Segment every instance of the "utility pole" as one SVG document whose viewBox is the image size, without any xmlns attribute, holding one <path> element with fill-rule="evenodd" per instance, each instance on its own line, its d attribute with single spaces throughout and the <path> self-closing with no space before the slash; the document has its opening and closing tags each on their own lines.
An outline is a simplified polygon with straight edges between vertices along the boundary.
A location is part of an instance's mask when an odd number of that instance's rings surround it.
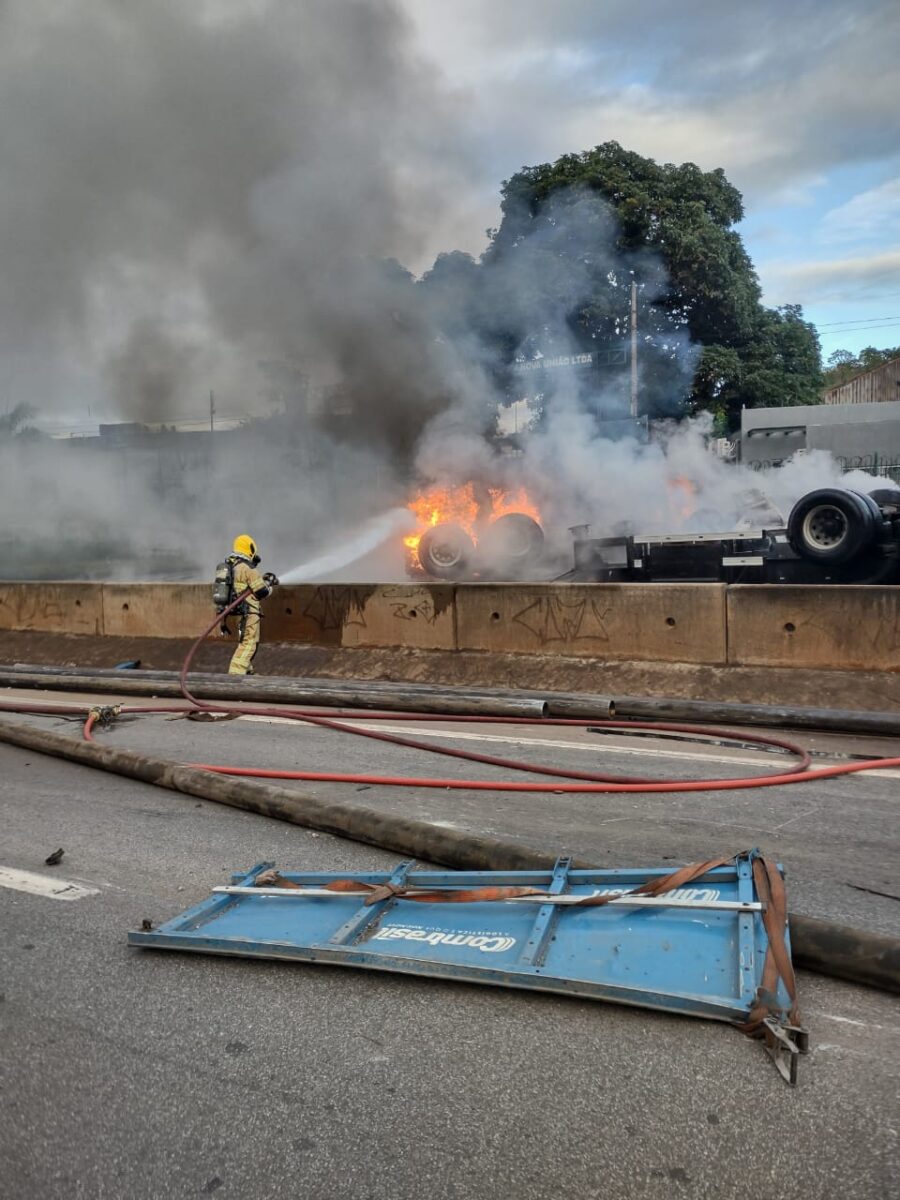
<svg viewBox="0 0 900 1200">
<path fill-rule="evenodd" d="M 214 424 L 215 408 L 214 393 L 211 389 L 209 401 L 210 405 L 209 409 L 210 421 L 210 432 L 214 433 Z"/>
<path fill-rule="evenodd" d="M 637 370 L 637 288 L 636 281 L 632 279 L 631 290 L 631 314 L 630 319 L 631 341 L 631 374 L 630 413 L 633 419 L 638 415 Z"/>
</svg>

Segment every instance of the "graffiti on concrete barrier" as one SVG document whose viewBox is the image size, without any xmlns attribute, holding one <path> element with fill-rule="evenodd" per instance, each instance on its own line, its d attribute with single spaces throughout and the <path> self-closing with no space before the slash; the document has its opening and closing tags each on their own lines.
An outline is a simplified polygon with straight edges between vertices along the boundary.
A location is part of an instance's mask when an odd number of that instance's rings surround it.
<svg viewBox="0 0 900 1200">
<path fill-rule="evenodd" d="M 338 630 L 348 625 L 356 625 L 366 627 L 364 612 L 365 606 L 374 589 L 370 587 L 336 586 L 317 586 L 310 601 L 303 611 L 303 615 L 318 625 L 322 631 Z"/>
<path fill-rule="evenodd" d="M 596 600 L 579 599 L 570 601 L 560 597 L 546 596 L 536 600 L 514 615 L 512 621 L 527 629 L 536 637 L 542 646 L 556 642 L 568 643 L 586 640 L 610 641 L 605 622 L 611 610 L 607 607 L 601 607 Z"/>
<path fill-rule="evenodd" d="M 399 620 L 406 621 L 421 620 L 430 625 L 434 625 L 437 617 L 434 604 L 428 596 L 424 596 L 413 604 L 401 602 L 392 605 L 392 615 Z"/>
<path fill-rule="evenodd" d="M 58 631 L 63 632 L 71 630 L 86 632 L 92 627 L 99 633 L 99 605 L 87 603 L 91 598 L 90 588 L 81 589 L 79 585 L 60 594 L 60 585 L 14 583 L 0 587 L 0 628 L 22 630 Z M 86 601 L 86 607 L 82 610 L 82 598 Z"/>
</svg>

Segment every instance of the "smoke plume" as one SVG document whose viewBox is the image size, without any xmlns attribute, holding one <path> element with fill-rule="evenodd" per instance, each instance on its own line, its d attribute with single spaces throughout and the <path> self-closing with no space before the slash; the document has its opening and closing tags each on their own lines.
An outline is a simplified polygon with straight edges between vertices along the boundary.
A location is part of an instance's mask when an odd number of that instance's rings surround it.
<svg viewBox="0 0 900 1200">
<path fill-rule="evenodd" d="M 662 305 L 665 274 L 652 256 L 618 252 L 615 220 L 599 198 L 573 188 L 530 214 L 514 240 L 497 237 L 479 263 L 463 254 L 442 254 L 419 280 L 482 168 L 464 102 L 447 91 L 434 64 L 419 59 L 406 18 L 394 0 L 155 0 L 151 3 L 8 0 L 0 6 L 0 261 L 0 346 L 7 411 L 30 405 L 45 423 L 87 431 L 118 421 L 203 428 L 215 393 L 217 437 L 177 434 L 33 441 L 0 432 L 0 483 L 9 533 L 1 545 L 8 574 L 204 577 L 237 532 L 251 532 L 277 570 L 304 560 L 318 572 L 348 558 L 335 544 L 372 517 L 403 505 L 410 487 L 433 481 L 527 482 L 552 529 L 587 520 L 610 526 L 662 512 L 672 472 L 699 477 L 713 523 L 734 518 L 745 481 L 707 456 L 701 433 L 682 427 L 651 446 L 609 439 L 607 420 L 627 412 L 628 369 L 614 348 L 602 375 L 529 372 L 536 428 L 517 455 L 500 454 L 494 436 L 498 413 L 527 390 L 516 366 L 623 344 L 632 278 L 639 281 L 641 401 L 654 416 L 677 416 L 693 372 L 696 351 Z M 250 428 L 225 430 L 222 422 L 256 416 Z M 401 570 L 392 552 L 380 569 L 387 578 Z M 370 546 L 377 519 L 358 544 Z"/>
<path fill-rule="evenodd" d="M 412 50 L 408 25 L 395 4 L 369 0 L 257 0 L 123 5 L 116 0 L 63 0 L 48 6 L 13 0 L 0 10 L 0 134 L 6 184 L 0 214 L 0 350 L 15 363 L 12 386 L 27 400 L 61 412 L 74 408 L 79 398 L 103 402 L 77 373 L 104 370 L 112 409 L 167 419 L 198 396 L 190 368 L 191 347 L 203 344 L 205 393 L 212 385 L 241 405 L 255 398 L 238 394 L 261 360 L 298 360 L 318 376 L 365 382 L 386 416 L 393 404 L 413 419 L 435 382 L 408 368 L 423 359 L 421 332 L 403 292 L 404 274 L 385 269 L 385 259 L 420 262 L 467 162 L 453 102 Z"/>
</svg>

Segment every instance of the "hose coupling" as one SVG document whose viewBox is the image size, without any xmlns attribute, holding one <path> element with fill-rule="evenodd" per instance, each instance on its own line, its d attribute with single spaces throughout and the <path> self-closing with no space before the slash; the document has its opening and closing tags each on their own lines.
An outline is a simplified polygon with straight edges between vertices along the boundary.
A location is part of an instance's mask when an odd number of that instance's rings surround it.
<svg viewBox="0 0 900 1200">
<path fill-rule="evenodd" d="M 104 729 L 109 729 L 121 713 L 121 705 L 96 705 L 90 709 L 89 716 L 94 717 L 94 723 Z"/>
</svg>

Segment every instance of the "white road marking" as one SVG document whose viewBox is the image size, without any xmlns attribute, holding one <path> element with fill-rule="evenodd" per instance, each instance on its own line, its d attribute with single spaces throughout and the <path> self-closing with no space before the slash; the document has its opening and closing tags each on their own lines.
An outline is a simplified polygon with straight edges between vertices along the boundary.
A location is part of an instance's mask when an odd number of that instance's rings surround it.
<svg viewBox="0 0 900 1200">
<path fill-rule="evenodd" d="M 882 1025 L 868 1023 L 838 1015 L 823 1013 L 816 1014 L 825 1019 L 857 1027 L 864 1028 L 881 1029 Z"/>
<path fill-rule="evenodd" d="M 72 882 L 56 876 L 48 876 L 0 866 L 0 886 L 11 889 L 58 900 L 76 900 L 100 893 L 100 889 Z"/>
<path fill-rule="evenodd" d="M 529 738 L 505 735 L 424 729 L 415 727 L 356 722 L 358 728 L 420 738 L 501 743 L 532 748 L 546 747 L 595 753 L 611 753 L 636 756 L 680 759 L 688 761 L 757 766 L 766 765 L 776 759 L 787 760 L 787 755 L 776 755 L 765 752 L 754 757 L 724 755 L 666 748 L 636 747 L 602 744 L 582 744 L 572 741 L 555 740 L 541 737 Z M 304 724 L 290 718 L 245 715 L 238 719 L 271 724 Z M 856 775 L 900 779 L 900 771 L 889 769 L 855 772 Z M 821 765 L 832 765 L 828 760 Z M 627 736 L 626 730 L 618 736 Z"/>
</svg>

